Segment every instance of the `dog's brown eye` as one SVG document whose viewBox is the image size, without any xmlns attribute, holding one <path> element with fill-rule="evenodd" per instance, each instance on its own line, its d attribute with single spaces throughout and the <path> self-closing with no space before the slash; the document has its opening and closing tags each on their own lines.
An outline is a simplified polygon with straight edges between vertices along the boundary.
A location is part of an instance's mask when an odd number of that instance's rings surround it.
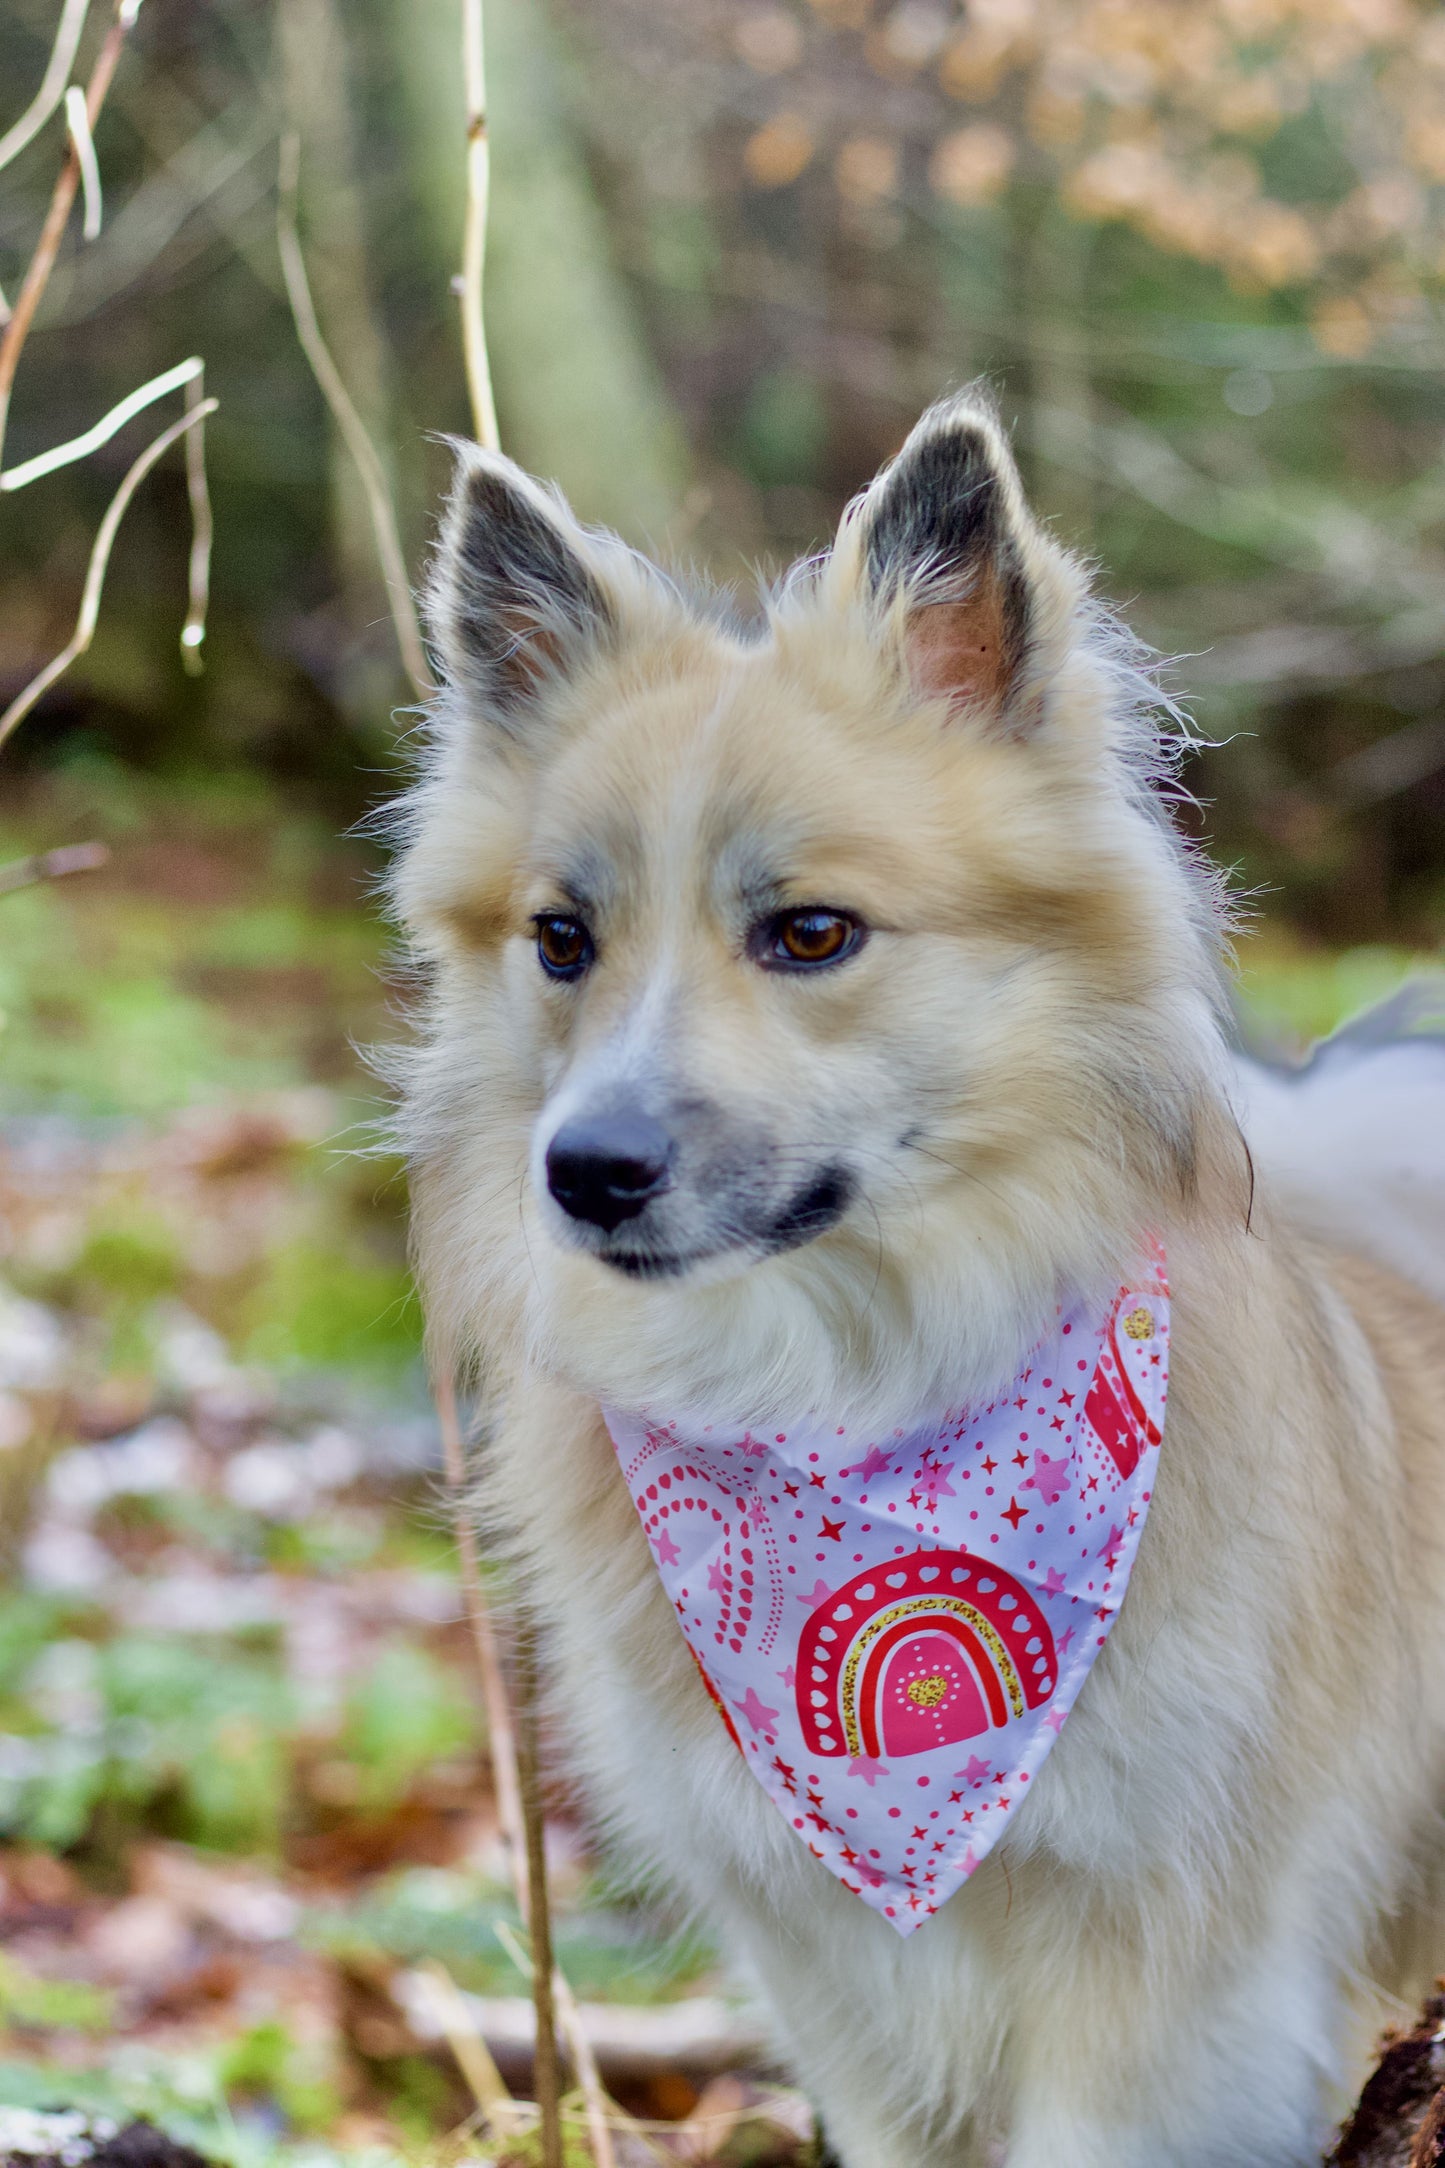
<svg viewBox="0 0 1445 2168">
<path fill-rule="evenodd" d="M 545 970 L 554 977 L 572 979 L 579 977 L 592 961 L 594 952 L 592 940 L 585 926 L 578 920 L 562 915 L 539 915 L 535 921 L 538 957 Z"/>
<path fill-rule="evenodd" d="M 783 914 L 769 925 L 761 959 L 774 965 L 806 969 L 839 962 L 855 951 L 863 939 L 863 928 L 852 917 L 840 912 L 812 909 Z"/>
</svg>

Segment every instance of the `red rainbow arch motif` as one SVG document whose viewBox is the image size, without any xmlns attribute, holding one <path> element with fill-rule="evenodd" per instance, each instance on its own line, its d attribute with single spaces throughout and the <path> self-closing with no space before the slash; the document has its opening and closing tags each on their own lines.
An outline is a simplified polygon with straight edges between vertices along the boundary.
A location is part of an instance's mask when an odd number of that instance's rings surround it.
<svg viewBox="0 0 1445 2168">
<path fill-rule="evenodd" d="M 1059 1668 L 1052 1631 L 1026 1586 L 993 1563 L 961 1550 L 920 1550 L 884 1567 L 859 1573 L 814 1610 L 803 1629 L 797 1656 L 795 1690 L 800 1727 L 808 1750 L 820 1756 L 900 1757 L 966 1741 L 1041 1707 L 1054 1692 Z"/>
</svg>

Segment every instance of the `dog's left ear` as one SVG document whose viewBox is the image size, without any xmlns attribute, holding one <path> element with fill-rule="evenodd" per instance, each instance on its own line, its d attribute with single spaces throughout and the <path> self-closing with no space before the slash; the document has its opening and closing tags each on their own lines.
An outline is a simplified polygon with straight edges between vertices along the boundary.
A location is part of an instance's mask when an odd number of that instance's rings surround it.
<svg viewBox="0 0 1445 2168">
<path fill-rule="evenodd" d="M 1083 590 L 1078 569 L 1039 527 L 1027 507 L 1007 439 L 987 401 L 976 390 L 939 403 L 924 415 L 896 457 L 848 512 L 835 553 L 842 575 L 880 611 L 889 636 L 900 640 L 910 678 L 918 691 L 980 714 L 1022 734 L 1040 720 L 1039 674 L 1051 667 Z"/>
<path fill-rule="evenodd" d="M 428 629 L 445 678 L 477 720 L 504 742 L 525 743 L 537 726 L 548 692 L 618 637 L 621 604 L 611 560 L 629 557 L 615 539 L 583 529 L 559 495 L 532 480 L 508 458 L 462 443 L 426 593 Z"/>
</svg>

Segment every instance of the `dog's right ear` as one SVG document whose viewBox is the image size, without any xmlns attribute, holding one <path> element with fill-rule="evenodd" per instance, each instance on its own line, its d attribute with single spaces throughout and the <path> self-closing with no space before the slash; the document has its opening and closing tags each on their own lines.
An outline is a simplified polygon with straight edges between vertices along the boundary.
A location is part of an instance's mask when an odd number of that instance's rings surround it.
<svg viewBox="0 0 1445 2168">
<path fill-rule="evenodd" d="M 1081 571 L 1038 525 L 1027 507 L 1007 438 L 986 395 L 976 388 L 945 398 L 925 413 L 894 459 L 846 512 L 827 575 L 844 598 L 866 597 L 889 645 L 901 655 L 914 690 L 1015 737 L 1031 736 L 1048 716 L 1050 689 L 1078 637 L 1078 612 L 1086 590 Z"/>
<path fill-rule="evenodd" d="M 505 456 L 462 444 L 426 593 L 427 622 L 445 679 L 483 719 L 506 734 L 520 736 L 539 697 L 617 634 L 617 602 L 609 592 L 599 548 L 577 522 L 560 496 L 535 483 Z"/>
</svg>

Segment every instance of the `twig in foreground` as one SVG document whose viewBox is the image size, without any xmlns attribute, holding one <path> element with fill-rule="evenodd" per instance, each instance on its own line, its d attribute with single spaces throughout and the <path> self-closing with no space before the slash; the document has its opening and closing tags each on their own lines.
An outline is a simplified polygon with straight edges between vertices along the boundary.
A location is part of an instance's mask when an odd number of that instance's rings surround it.
<svg viewBox="0 0 1445 2168">
<path fill-rule="evenodd" d="M 10 163 L 41 129 L 62 100 L 83 29 L 90 0 L 65 0 L 48 63 L 40 86 L 31 104 L 0 140 L 0 170 Z"/>
<path fill-rule="evenodd" d="M 527 1923 L 530 1933 L 536 2030 L 534 2049 L 534 2087 L 540 2113 L 541 2160 L 544 2168 L 563 2168 L 563 2154 L 550 1910 L 546 1888 L 545 1829 L 539 1754 L 538 1686 L 535 1637 L 529 1618 L 519 1620 L 516 1655 L 518 1771 L 526 1848 L 528 1889 L 532 1899 Z"/>
<path fill-rule="evenodd" d="M 277 213 L 277 239 L 288 297 L 302 349 L 357 467 L 368 502 L 378 554 L 404 669 L 419 699 L 436 690 L 428 668 L 384 471 L 369 435 L 321 334 L 295 220 L 300 158 L 299 138 L 290 132 L 282 138 Z"/>
<path fill-rule="evenodd" d="M 103 195 L 99 167 L 88 117 L 85 97 L 79 86 L 71 85 L 66 92 L 64 101 L 68 130 L 80 172 L 83 202 L 82 235 L 87 241 L 99 238 L 103 216 Z"/>
<path fill-rule="evenodd" d="M 440 1426 L 450 1514 L 457 1548 L 465 1611 L 474 1646 L 487 1716 L 490 1753 L 501 1831 L 522 1921 L 530 1926 L 532 1909 L 525 1803 L 519 1778 L 516 1735 L 495 1634 L 482 1584 L 476 1534 L 468 1496 L 466 1459 L 451 1370 L 440 1365 L 434 1391 Z M 610 2106 L 573 1991 L 560 1967 L 553 1966 L 551 1997 L 583 2098 L 591 2146 L 597 2168 L 615 2168 L 616 2154 L 610 2123 Z M 548 1899 L 544 1873 L 538 1886 L 543 1907 Z"/>
<path fill-rule="evenodd" d="M 0 339 L 0 455 L 3 448 L 10 399 L 19 358 L 55 263 L 81 177 L 80 162 L 73 141 L 55 184 L 39 239 Z M 116 16 L 95 59 L 85 93 L 86 121 L 92 132 L 108 92 L 125 39 L 135 21 L 141 0 L 117 0 Z"/>
<path fill-rule="evenodd" d="M 192 536 L 188 560 L 188 610 L 179 636 L 183 666 L 189 675 L 200 675 L 204 667 L 200 651 L 206 635 L 213 527 L 206 468 L 202 377 L 199 373 L 185 382 L 186 411 L 196 425 L 187 432 L 184 441 Z"/>
<path fill-rule="evenodd" d="M 64 648 L 26 686 L 0 717 L 0 746 L 41 697 L 88 648 L 94 635 L 109 559 L 118 527 L 139 483 L 175 441 L 216 408 L 218 401 L 208 397 L 182 418 L 160 433 L 132 464 L 108 506 L 93 544 L 75 630 Z"/>
<path fill-rule="evenodd" d="M 131 418 L 173 390 L 200 381 L 205 364 L 197 357 L 192 357 L 144 383 L 112 407 L 98 422 L 80 435 L 5 471 L 0 471 L 0 492 L 15 492 L 64 465 L 86 458 L 112 438 Z"/>
<path fill-rule="evenodd" d="M 59 847 L 13 861 L 0 867 L 0 896 L 44 881 L 102 868 L 110 861 L 109 848 L 98 840 L 84 843 Z"/>
<path fill-rule="evenodd" d="M 463 0 L 463 62 L 466 103 L 466 205 L 459 289 L 465 368 L 474 429 L 481 444 L 491 450 L 501 448 L 484 323 L 483 282 L 490 172 L 482 0 Z"/>
</svg>

